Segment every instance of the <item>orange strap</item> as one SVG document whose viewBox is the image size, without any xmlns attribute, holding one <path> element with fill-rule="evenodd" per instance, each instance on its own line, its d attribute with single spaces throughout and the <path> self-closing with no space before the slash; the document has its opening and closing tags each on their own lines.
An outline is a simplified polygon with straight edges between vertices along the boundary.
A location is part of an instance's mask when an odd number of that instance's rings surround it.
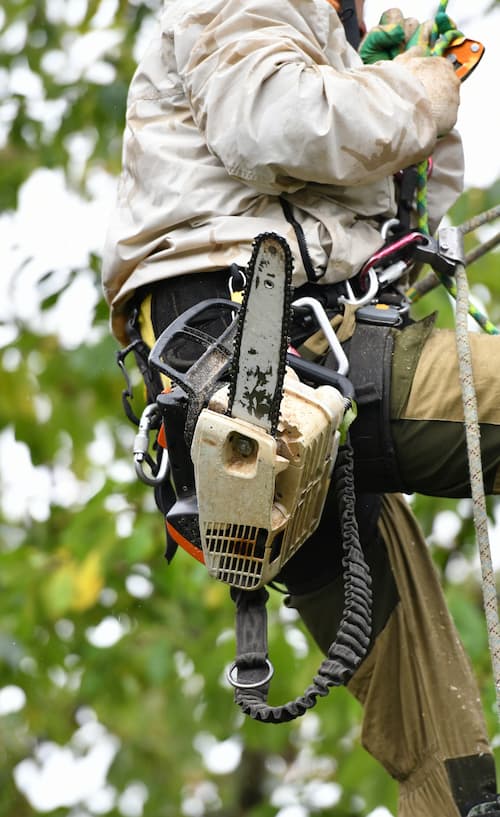
<svg viewBox="0 0 500 817">
<path fill-rule="evenodd" d="M 189 554 L 202 563 L 204 563 L 204 557 L 202 551 L 179 533 L 170 522 L 166 521 L 166 526 L 169 534 L 176 544 L 180 546 Z"/>
<path fill-rule="evenodd" d="M 327 0 L 330 4 L 337 12 L 337 13 L 340 12 L 340 4 L 339 0 Z"/>
</svg>

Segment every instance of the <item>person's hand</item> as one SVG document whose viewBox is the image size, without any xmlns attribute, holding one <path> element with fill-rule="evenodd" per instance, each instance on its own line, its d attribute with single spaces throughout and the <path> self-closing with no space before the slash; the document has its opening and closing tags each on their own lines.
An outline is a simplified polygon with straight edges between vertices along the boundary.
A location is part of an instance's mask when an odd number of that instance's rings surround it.
<svg viewBox="0 0 500 817">
<path fill-rule="evenodd" d="M 447 14 L 440 12 L 432 20 L 428 20 L 418 26 L 409 39 L 407 45 L 407 49 L 416 46 L 421 46 L 429 52 L 433 45 L 432 38 L 436 40 L 443 35 L 453 32 L 454 35 L 458 36 L 460 32 L 458 32 L 455 23 Z"/>
<path fill-rule="evenodd" d="M 460 81 L 457 76 L 450 61 L 445 58 L 436 56 L 425 56 L 425 50 L 419 46 L 415 46 L 395 58 L 394 62 L 403 66 L 421 82 L 431 103 L 432 115 L 436 125 L 438 136 L 443 136 L 453 128 L 457 120 L 460 97 Z"/>
<path fill-rule="evenodd" d="M 390 60 L 412 47 L 419 46 L 425 49 L 428 55 L 436 40 L 460 35 L 453 20 L 446 14 L 442 12 L 438 13 L 433 19 L 420 23 L 414 18 L 404 18 L 400 9 L 392 8 L 383 13 L 378 25 L 371 29 L 362 40 L 359 50 L 360 56 L 365 64 L 370 64 L 382 60 Z"/>
<path fill-rule="evenodd" d="M 368 31 L 360 44 L 359 53 L 365 64 L 371 64 L 383 60 L 391 60 L 406 49 L 408 43 L 419 27 L 419 22 L 413 18 L 404 18 L 400 9 L 392 8 L 383 13 L 378 25 Z"/>
</svg>

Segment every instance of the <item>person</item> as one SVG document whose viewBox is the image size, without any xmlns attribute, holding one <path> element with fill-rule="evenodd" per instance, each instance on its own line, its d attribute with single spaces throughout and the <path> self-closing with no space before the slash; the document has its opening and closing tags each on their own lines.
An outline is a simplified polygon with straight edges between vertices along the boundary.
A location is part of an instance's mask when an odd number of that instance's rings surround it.
<svg viewBox="0 0 500 817">
<path fill-rule="evenodd" d="M 112 332 L 126 346 L 132 314 L 147 345 L 182 311 L 208 297 L 229 297 L 232 277 L 247 265 L 255 236 L 272 231 L 286 238 L 293 253 L 295 292 L 311 286 L 325 292 L 354 277 L 383 242 L 381 227 L 397 214 L 397 173 L 432 155 L 434 167 L 428 183 L 428 210 L 432 232 L 462 190 L 463 158 L 460 137 L 454 129 L 459 103 L 459 85 L 449 61 L 410 49 L 390 60 L 365 64 L 347 40 L 342 20 L 352 19 L 332 0 L 171 0 L 160 17 L 158 33 L 140 63 L 130 87 L 117 206 L 111 220 L 104 254 L 103 288 L 111 309 Z M 499 815 L 494 764 L 473 673 L 452 622 L 422 534 L 401 491 L 450 496 L 469 496 L 456 355 L 449 333 L 435 329 L 431 318 L 398 329 L 357 326 L 345 335 L 353 377 L 374 370 L 375 394 L 360 402 L 359 415 L 352 428 L 356 464 L 357 510 L 363 548 L 371 570 L 374 603 L 371 649 L 347 687 L 364 705 L 362 743 L 399 783 L 399 817 L 453 817 L 482 814 Z M 325 651 L 334 638 L 343 604 L 336 516 L 328 502 L 319 528 L 279 575 L 288 590 L 287 604 L 296 609 L 321 648 Z M 499 492 L 499 409 L 488 389 L 496 339 L 478 335 L 473 341 L 473 362 L 481 364 L 482 378 L 478 388 L 487 491 Z M 363 19 L 363 0 L 355 0 L 359 20 Z M 361 363 L 367 348 L 375 351 L 365 365 Z"/>
</svg>

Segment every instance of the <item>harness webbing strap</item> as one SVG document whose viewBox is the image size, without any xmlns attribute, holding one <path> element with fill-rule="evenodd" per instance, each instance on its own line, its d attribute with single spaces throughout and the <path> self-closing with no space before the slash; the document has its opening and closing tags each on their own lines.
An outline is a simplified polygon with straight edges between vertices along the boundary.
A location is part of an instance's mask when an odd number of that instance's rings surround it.
<svg viewBox="0 0 500 817">
<path fill-rule="evenodd" d="M 339 515 L 344 555 L 342 560 L 344 583 L 344 613 L 335 639 L 311 684 L 301 696 L 281 706 L 269 706 L 267 702 L 269 671 L 270 665 L 267 656 L 267 640 L 265 606 L 268 591 L 234 591 L 233 596 L 237 605 L 237 657 L 235 663 L 237 678 L 235 700 L 246 714 L 257 720 L 273 723 L 287 722 L 300 716 L 315 705 L 316 699 L 327 695 L 331 687 L 347 684 L 367 652 L 370 643 L 372 595 L 370 575 L 360 543 L 354 508 L 355 504 L 352 449 L 348 443 L 340 449 L 333 477 L 333 482 L 339 508 Z"/>
<path fill-rule="evenodd" d="M 231 587 L 231 597 L 236 605 L 236 621 L 237 659 L 238 683 L 252 685 L 259 682 L 262 678 L 262 667 L 266 665 L 268 658 L 267 633 L 267 618 L 266 603 L 269 597 L 268 592 L 263 588 L 256 591 L 247 591 Z M 265 703 L 269 688 L 268 682 L 252 689 L 253 695 Z"/>
<path fill-rule="evenodd" d="M 382 479 L 383 490 L 388 491 L 396 490 L 402 483 L 390 428 L 390 397 L 394 343 L 394 330 L 389 326 L 385 327 L 357 322 L 352 338 L 344 345 L 349 361 L 350 378 L 355 390 L 359 422 L 354 422 L 350 430 L 350 435 L 355 455 L 355 476 L 358 491 L 369 492 Z M 326 366 L 331 362 L 329 357 Z"/>
<path fill-rule="evenodd" d="M 317 274 L 310 256 L 304 232 L 301 224 L 296 219 L 294 215 L 292 205 L 284 198 L 280 196 L 279 200 L 285 217 L 288 223 L 293 227 L 296 237 L 304 269 L 308 280 L 311 284 L 316 282 L 323 276 Z"/>
<path fill-rule="evenodd" d="M 354 0 L 342 0 L 340 17 L 343 24 L 347 40 L 353 48 L 357 51 L 359 47 L 361 38 L 360 33 L 359 23 L 357 16 Z"/>
</svg>

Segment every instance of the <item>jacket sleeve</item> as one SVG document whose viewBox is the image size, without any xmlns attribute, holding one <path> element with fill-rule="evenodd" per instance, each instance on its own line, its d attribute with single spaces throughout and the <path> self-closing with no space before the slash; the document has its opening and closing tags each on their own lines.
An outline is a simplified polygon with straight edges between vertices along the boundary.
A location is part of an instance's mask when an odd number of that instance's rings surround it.
<svg viewBox="0 0 500 817">
<path fill-rule="evenodd" d="M 177 62 L 195 121 L 212 153 L 220 160 L 229 173 L 265 193 L 293 192 L 308 182 L 349 186 L 376 181 L 432 154 L 436 137 L 428 99 L 422 85 L 404 68 L 388 62 L 365 67 L 345 41 L 341 24 L 329 4 L 306 0 L 300 3 L 289 0 L 227 0 L 214 15 L 192 12 L 174 36 Z M 333 45 L 337 46 L 338 60 L 326 59 Z M 315 14 L 312 21 L 306 22 L 306 9 Z M 328 31 L 322 43 L 317 31 Z"/>
<path fill-rule="evenodd" d="M 427 202 L 429 217 L 429 224 L 430 232 L 434 233 L 443 217 L 455 202 L 464 189 L 464 160 L 462 142 L 458 131 L 454 130 L 437 141 L 432 158 L 433 162 L 432 173 L 428 181 Z"/>
</svg>

